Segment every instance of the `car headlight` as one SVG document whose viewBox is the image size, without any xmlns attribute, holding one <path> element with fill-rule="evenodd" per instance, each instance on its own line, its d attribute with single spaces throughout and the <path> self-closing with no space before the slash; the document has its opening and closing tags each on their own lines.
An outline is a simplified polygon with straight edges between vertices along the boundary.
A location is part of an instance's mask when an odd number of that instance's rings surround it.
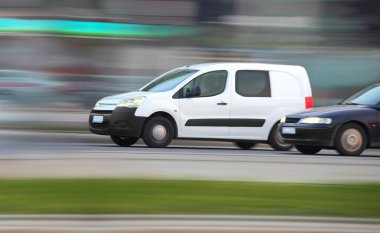
<svg viewBox="0 0 380 233">
<path fill-rule="evenodd" d="M 330 118 L 311 117 L 307 117 L 309 118 L 305 118 L 301 119 L 299 123 L 308 124 L 330 124 L 332 123 L 332 119 Z"/>
<path fill-rule="evenodd" d="M 286 117 L 284 116 L 280 119 L 280 123 L 285 123 L 286 121 Z"/>
<path fill-rule="evenodd" d="M 134 108 L 139 106 L 145 101 L 146 97 L 138 97 L 134 98 L 123 100 L 117 104 L 117 107 L 123 107 Z"/>
</svg>

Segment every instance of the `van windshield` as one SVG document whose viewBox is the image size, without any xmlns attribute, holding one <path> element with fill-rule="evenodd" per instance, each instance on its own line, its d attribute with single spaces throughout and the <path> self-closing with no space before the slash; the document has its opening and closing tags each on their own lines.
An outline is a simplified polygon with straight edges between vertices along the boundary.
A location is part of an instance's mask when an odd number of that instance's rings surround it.
<svg viewBox="0 0 380 233">
<path fill-rule="evenodd" d="M 172 89 L 196 72 L 198 72 L 198 70 L 188 69 L 177 69 L 165 75 L 158 79 L 141 89 L 141 91 L 154 92 L 163 92 L 168 91 Z"/>
</svg>

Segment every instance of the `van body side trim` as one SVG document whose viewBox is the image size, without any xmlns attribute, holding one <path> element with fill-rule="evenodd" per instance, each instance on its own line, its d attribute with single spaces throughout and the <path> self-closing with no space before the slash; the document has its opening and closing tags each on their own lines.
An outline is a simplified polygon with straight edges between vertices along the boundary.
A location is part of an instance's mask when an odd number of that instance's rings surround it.
<svg viewBox="0 0 380 233">
<path fill-rule="evenodd" d="M 264 125 L 265 121 L 264 119 L 189 119 L 185 124 L 185 126 L 196 126 L 227 127 L 261 127 Z"/>
</svg>

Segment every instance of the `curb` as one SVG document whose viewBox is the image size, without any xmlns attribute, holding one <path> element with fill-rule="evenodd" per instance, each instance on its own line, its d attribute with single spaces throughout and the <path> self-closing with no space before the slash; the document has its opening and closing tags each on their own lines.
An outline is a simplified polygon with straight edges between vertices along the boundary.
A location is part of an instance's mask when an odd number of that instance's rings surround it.
<svg viewBox="0 0 380 233">
<path fill-rule="evenodd" d="M 214 215 L 0 215 L 0 233 L 19 232 L 19 233 L 42 232 L 54 232 L 77 233 L 81 232 L 124 233 L 134 232 L 155 233 L 161 233 L 165 232 L 176 233 L 187 233 L 191 232 L 206 233 L 228 233 L 226 232 L 245 233 L 249 232 L 256 233 L 288 233 L 292 232 L 303 233 L 376 233 L 380 232 L 380 221 L 377 219 L 353 218 L 344 218 L 281 216 L 244 216 L 222 215 L 218 216 Z"/>
<path fill-rule="evenodd" d="M 14 215 L 0 215 L 0 221 L 42 221 L 55 221 L 59 220 L 64 221 L 133 221 L 137 220 L 150 221 L 177 221 L 181 220 L 188 221 L 255 221 L 271 222 L 273 221 L 280 222 L 299 222 L 322 223 L 344 223 L 367 224 L 371 224 L 380 225 L 380 219 L 372 218 L 337 217 L 324 217 L 286 216 L 244 215 L 149 215 L 151 214 L 143 215 L 120 215 L 116 214 L 98 215 L 84 215 L 80 214 L 78 215 L 74 214 L 62 215 L 36 215 L 32 214 L 28 215 Z"/>
</svg>

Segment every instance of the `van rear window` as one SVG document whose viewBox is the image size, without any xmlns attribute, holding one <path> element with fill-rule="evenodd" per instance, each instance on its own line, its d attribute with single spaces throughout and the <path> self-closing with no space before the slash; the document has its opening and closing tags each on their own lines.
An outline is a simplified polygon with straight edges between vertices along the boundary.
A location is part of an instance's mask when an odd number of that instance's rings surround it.
<svg viewBox="0 0 380 233">
<path fill-rule="evenodd" d="M 237 93 L 242 96 L 249 97 L 271 97 L 271 93 L 269 76 L 269 72 L 267 71 L 240 70 L 236 72 L 235 86 L 236 90 Z"/>
</svg>

